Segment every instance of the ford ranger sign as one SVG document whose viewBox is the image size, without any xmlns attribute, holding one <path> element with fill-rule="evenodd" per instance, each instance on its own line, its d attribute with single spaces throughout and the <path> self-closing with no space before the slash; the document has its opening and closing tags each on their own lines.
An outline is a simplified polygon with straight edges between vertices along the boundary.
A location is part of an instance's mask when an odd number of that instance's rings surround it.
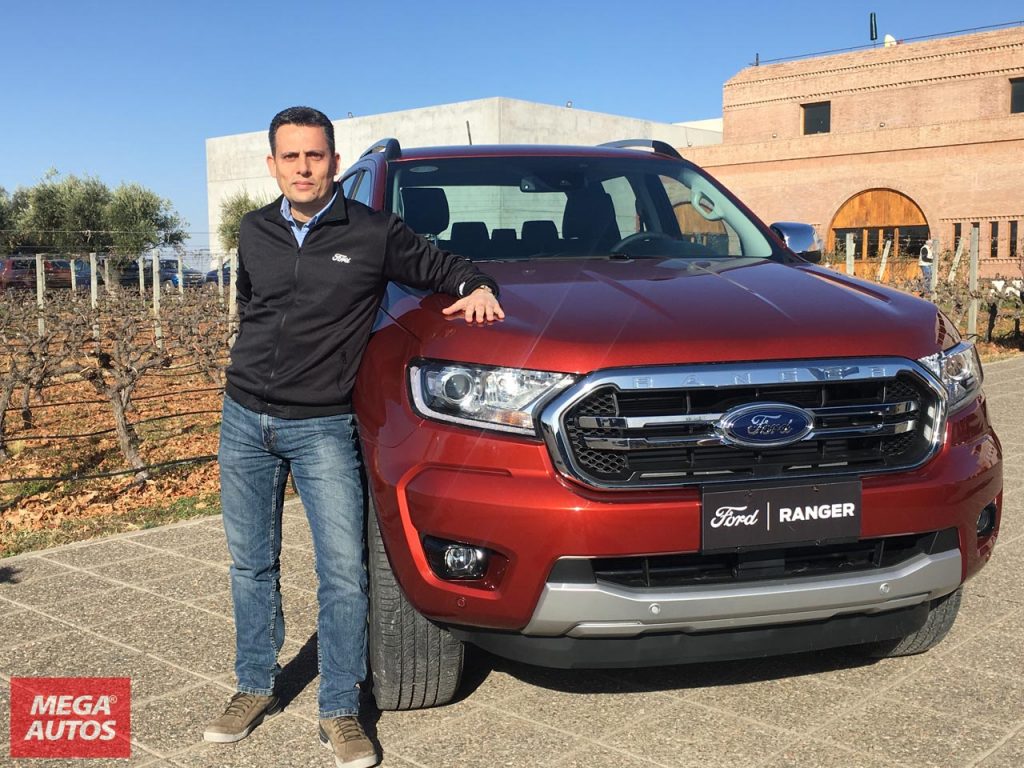
<svg viewBox="0 0 1024 768">
<path fill-rule="evenodd" d="M 702 551 L 707 552 L 799 544 L 820 544 L 833 541 L 856 540 L 861 534 L 861 481 L 847 481 L 836 483 L 800 484 L 784 486 L 749 487 L 743 485 L 706 490 L 702 493 Z"/>
<path fill-rule="evenodd" d="M 814 416 L 801 408 L 781 403 L 758 403 L 733 408 L 726 412 L 716 424 L 716 429 L 725 441 L 731 444 L 749 448 L 766 448 L 784 446 L 801 440 L 811 432 L 814 422 Z"/>
</svg>

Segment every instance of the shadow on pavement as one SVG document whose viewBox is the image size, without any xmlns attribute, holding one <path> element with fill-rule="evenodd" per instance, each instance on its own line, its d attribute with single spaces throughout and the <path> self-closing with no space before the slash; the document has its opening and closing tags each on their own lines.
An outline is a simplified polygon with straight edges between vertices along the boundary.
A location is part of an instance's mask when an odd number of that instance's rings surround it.
<svg viewBox="0 0 1024 768">
<path fill-rule="evenodd" d="M 313 633 L 300 650 L 283 668 L 276 681 L 276 690 L 283 706 L 287 708 L 291 703 L 318 675 L 317 640 L 317 634 Z"/>
<path fill-rule="evenodd" d="M 284 666 L 275 683 L 275 689 L 285 709 L 318 677 L 317 633 L 313 632 L 297 654 Z M 377 709 L 371 693 L 371 683 L 369 678 L 361 685 L 360 719 L 368 736 L 380 751 L 381 745 L 377 736 L 376 724 L 380 718 L 380 711 Z"/>
<path fill-rule="evenodd" d="M 504 659 L 468 645 L 463 680 L 456 701 L 468 698 L 493 673 L 503 673 L 529 685 L 567 693 L 592 694 L 649 691 L 677 691 L 686 689 L 707 688 L 791 678 L 847 669 L 851 670 L 874 665 L 879 661 L 854 648 L 833 649 L 829 654 L 814 652 L 729 661 L 705 662 L 667 666 L 600 670 L 543 668 Z"/>
</svg>

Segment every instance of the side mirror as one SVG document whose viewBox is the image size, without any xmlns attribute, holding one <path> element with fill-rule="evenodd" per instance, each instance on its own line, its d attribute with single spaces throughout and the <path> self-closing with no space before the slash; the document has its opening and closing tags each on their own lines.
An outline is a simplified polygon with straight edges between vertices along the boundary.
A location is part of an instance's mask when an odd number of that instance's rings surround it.
<svg viewBox="0 0 1024 768">
<path fill-rule="evenodd" d="M 814 227 L 808 224 L 796 222 L 775 222 L 769 228 L 781 239 L 792 252 L 809 262 L 816 263 L 821 262 L 822 252 L 821 242 L 817 236 Z"/>
</svg>

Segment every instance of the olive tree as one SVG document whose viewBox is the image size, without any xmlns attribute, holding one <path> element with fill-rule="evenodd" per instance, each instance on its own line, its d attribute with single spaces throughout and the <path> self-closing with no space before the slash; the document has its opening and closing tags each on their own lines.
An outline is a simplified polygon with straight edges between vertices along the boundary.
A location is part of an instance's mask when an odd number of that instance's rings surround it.
<svg viewBox="0 0 1024 768">
<path fill-rule="evenodd" d="M 61 178 L 56 170 L 51 169 L 38 184 L 26 190 L 16 224 L 22 243 L 58 252 L 81 253 L 105 247 L 109 242 L 106 208 L 111 196 L 109 188 L 98 178 L 71 175 Z"/>
<path fill-rule="evenodd" d="M 169 200 L 136 183 L 124 183 L 113 190 L 105 210 L 107 223 L 111 237 L 111 251 L 117 263 L 122 264 L 148 250 L 163 246 L 180 246 L 185 238 L 184 223 Z"/>
<path fill-rule="evenodd" d="M 17 221 L 19 212 L 17 208 L 20 190 L 13 195 L 9 194 L 6 189 L 0 186 L 0 248 L 7 250 L 15 250 L 20 242 L 17 233 Z"/>
<path fill-rule="evenodd" d="M 230 252 L 237 249 L 242 218 L 248 213 L 264 206 L 269 202 L 264 195 L 251 195 L 246 189 L 230 195 L 221 202 L 220 209 L 220 221 L 217 231 L 219 242 L 225 251 Z"/>
</svg>

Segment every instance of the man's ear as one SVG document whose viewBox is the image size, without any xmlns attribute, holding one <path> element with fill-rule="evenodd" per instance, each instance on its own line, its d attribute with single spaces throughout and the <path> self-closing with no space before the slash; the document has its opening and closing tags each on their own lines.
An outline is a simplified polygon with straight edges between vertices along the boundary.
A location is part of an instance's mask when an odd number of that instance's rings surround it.
<svg viewBox="0 0 1024 768">
<path fill-rule="evenodd" d="M 269 173 L 272 177 L 276 177 L 276 163 L 272 155 L 267 155 L 266 160 L 267 166 Z"/>
<path fill-rule="evenodd" d="M 340 172 L 340 154 L 335 153 L 333 158 L 335 167 L 332 175 L 332 179 L 336 179 Z"/>
</svg>

